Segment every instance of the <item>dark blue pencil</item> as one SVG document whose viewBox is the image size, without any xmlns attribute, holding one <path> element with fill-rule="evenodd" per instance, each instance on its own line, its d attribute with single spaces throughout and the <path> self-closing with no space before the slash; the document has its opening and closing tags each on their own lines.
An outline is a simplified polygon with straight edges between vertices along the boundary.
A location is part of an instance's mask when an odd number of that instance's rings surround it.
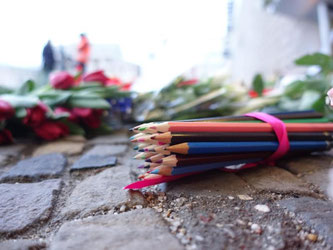
<svg viewBox="0 0 333 250">
<path fill-rule="evenodd" d="M 214 169 L 217 169 L 229 166 L 242 164 L 249 163 L 257 162 L 263 159 L 261 158 L 252 158 L 248 159 L 244 159 L 231 161 L 223 162 L 212 163 L 196 165 L 177 167 L 164 166 L 158 167 L 150 172 L 152 174 L 158 174 L 167 176 L 172 175 L 177 175 L 189 173 L 206 171 Z"/>
<path fill-rule="evenodd" d="M 178 144 L 165 148 L 169 151 L 173 153 L 186 154 L 202 154 L 225 153 L 250 152 L 269 151 L 274 151 L 278 148 L 279 144 L 278 142 L 269 142 L 262 141 L 258 142 L 191 142 Z M 304 150 L 321 151 L 331 148 L 331 143 L 327 141 L 290 141 L 290 151 L 300 150 Z"/>
</svg>

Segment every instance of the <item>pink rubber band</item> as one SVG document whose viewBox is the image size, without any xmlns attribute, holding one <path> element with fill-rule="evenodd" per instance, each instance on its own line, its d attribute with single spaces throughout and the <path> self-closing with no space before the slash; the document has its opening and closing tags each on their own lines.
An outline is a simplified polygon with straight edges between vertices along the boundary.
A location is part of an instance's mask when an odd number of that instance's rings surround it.
<svg viewBox="0 0 333 250">
<path fill-rule="evenodd" d="M 289 151 L 290 147 L 288 135 L 284 122 L 277 118 L 268 114 L 260 112 L 251 112 L 253 113 L 249 113 L 245 114 L 245 116 L 249 116 L 263 121 L 270 124 L 272 127 L 277 137 L 279 144 L 278 148 L 277 149 L 271 156 L 266 159 L 265 158 L 265 162 L 272 162 L 280 158 L 286 154 Z"/>
<path fill-rule="evenodd" d="M 274 161 L 280 158 L 286 154 L 289 150 L 290 147 L 288 135 L 285 124 L 279 119 L 275 117 L 265 113 L 259 112 L 251 112 L 253 113 L 249 113 L 245 114 L 245 116 L 249 116 L 263 121 L 270 124 L 272 127 L 277 137 L 279 144 L 278 148 L 277 149 L 272 155 L 265 159 L 259 162 L 245 164 L 241 167 L 237 169 L 233 170 L 233 169 L 222 168 L 219 170 L 226 172 L 237 172 L 244 169 L 255 167 L 261 164 L 265 164 L 274 165 Z"/>
</svg>

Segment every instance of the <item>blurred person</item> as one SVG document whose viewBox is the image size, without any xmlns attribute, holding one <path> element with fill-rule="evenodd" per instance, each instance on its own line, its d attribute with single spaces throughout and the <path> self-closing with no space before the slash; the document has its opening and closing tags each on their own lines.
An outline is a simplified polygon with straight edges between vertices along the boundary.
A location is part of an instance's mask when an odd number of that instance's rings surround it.
<svg viewBox="0 0 333 250">
<path fill-rule="evenodd" d="M 78 45 L 77 67 L 77 70 L 81 72 L 81 73 L 85 73 L 86 67 L 86 65 L 89 59 L 90 51 L 90 45 L 88 40 L 85 34 L 83 33 L 81 34 L 80 35 L 80 41 Z"/>
<path fill-rule="evenodd" d="M 42 54 L 43 56 L 43 70 L 46 74 L 47 75 L 53 70 L 55 65 L 55 61 L 53 49 L 50 39 L 45 46 L 44 46 Z"/>
</svg>

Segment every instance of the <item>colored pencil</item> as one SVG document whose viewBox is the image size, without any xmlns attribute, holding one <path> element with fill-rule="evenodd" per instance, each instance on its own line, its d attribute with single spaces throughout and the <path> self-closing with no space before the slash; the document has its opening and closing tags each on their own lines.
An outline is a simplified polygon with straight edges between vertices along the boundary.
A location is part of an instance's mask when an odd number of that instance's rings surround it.
<svg viewBox="0 0 333 250">
<path fill-rule="evenodd" d="M 144 148 L 138 151 L 141 152 L 155 152 L 167 155 L 171 154 L 170 153 L 170 151 L 167 151 L 166 148 L 167 147 L 171 145 L 167 144 L 166 145 L 160 146 L 156 145 L 152 145 L 148 147 Z"/>
<path fill-rule="evenodd" d="M 260 123 L 256 124 L 250 123 L 238 123 L 232 122 L 228 123 L 208 122 L 165 122 L 152 126 L 139 128 L 137 131 L 141 132 L 145 131 L 150 133 L 163 132 L 227 132 L 272 132 L 273 130 L 271 125 L 266 123 Z M 289 123 L 285 125 L 287 132 L 318 132 L 333 131 L 333 123 Z"/>
<path fill-rule="evenodd" d="M 156 168 L 149 173 L 154 174 L 156 174 L 168 176 L 172 175 L 176 175 L 189 173 L 193 172 L 206 171 L 214 169 L 217 169 L 232 165 L 236 165 L 240 164 L 256 162 L 262 160 L 259 158 L 252 158 L 248 159 L 244 159 L 231 161 L 221 162 L 212 163 L 196 165 L 189 166 L 183 167 L 179 167 L 161 166 Z"/>
<path fill-rule="evenodd" d="M 158 161 L 164 157 L 166 157 L 162 154 L 157 154 L 153 156 L 152 156 L 145 160 L 148 162 L 150 162 L 154 163 Z"/>
<path fill-rule="evenodd" d="M 278 142 L 262 142 L 193 142 L 177 144 L 166 148 L 173 153 L 186 154 L 203 154 L 224 153 L 247 152 L 270 151 L 274 151 L 278 148 L 279 144 Z M 327 149 L 331 147 L 331 143 L 327 141 L 290 141 L 290 150 L 323 150 Z"/>
<path fill-rule="evenodd" d="M 176 133 L 167 132 L 159 134 L 153 134 L 150 139 L 172 145 L 185 142 L 199 142 L 238 141 L 273 141 L 277 140 L 276 135 L 272 132 L 265 132 L 241 133 L 235 132 L 227 133 L 223 132 L 219 133 L 210 133 L 206 132 L 198 133 Z M 301 141 L 324 140 L 333 140 L 333 133 L 323 132 L 315 132 L 303 133 L 291 132 L 287 134 L 290 141 Z"/>
<path fill-rule="evenodd" d="M 176 179 L 214 169 L 223 169 L 227 171 L 236 171 L 246 168 L 256 166 L 255 164 L 246 165 L 246 163 L 258 163 L 263 162 L 278 149 L 279 143 L 271 125 L 252 117 L 244 116 L 231 116 L 227 117 L 220 117 L 175 121 L 141 124 L 132 129 L 136 134 L 129 139 L 133 142 L 139 144 L 133 148 L 141 152 L 134 157 L 146 161 L 138 167 L 148 169 L 148 171 L 138 177 L 143 180 L 127 187 L 142 187 Z M 333 123 L 331 123 L 319 113 L 314 111 L 297 111 L 295 112 L 283 112 L 271 114 L 284 121 L 288 136 L 290 149 L 281 159 L 299 154 L 303 155 L 315 151 L 321 151 L 331 149 L 333 144 Z"/>
<path fill-rule="evenodd" d="M 140 168 L 154 168 L 162 164 L 158 163 L 153 163 L 145 162 L 141 165 L 137 167 Z"/>
<path fill-rule="evenodd" d="M 276 117 L 280 119 L 296 119 L 317 118 L 322 118 L 323 114 L 320 113 L 313 110 L 307 110 L 303 111 L 283 112 L 267 113 L 269 114 Z M 195 119 L 179 120 L 180 121 L 188 122 L 205 121 L 244 121 L 255 120 L 257 119 L 249 116 L 245 116 L 241 115 L 243 116 L 223 116 L 217 117 L 199 118 Z"/>
<path fill-rule="evenodd" d="M 152 152 L 142 152 L 144 153 L 140 153 L 134 156 L 134 159 L 141 159 L 143 160 L 151 157 L 157 154 L 158 153 Z"/>
<path fill-rule="evenodd" d="M 151 144 L 142 143 L 140 144 L 139 144 L 133 147 L 133 150 L 139 150 L 149 146 Z"/>
<path fill-rule="evenodd" d="M 251 153 L 245 153 L 223 154 L 218 154 L 196 155 L 177 155 L 173 154 L 169 156 L 167 156 L 156 162 L 158 164 L 173 166 L 178 166 L 197 165 L 207 163 L 220 162 L 224 161 L 228 161 L 247 158 L 263 158 L 267 157 L 273 153 L 271 152 L 253 152 Z"/>
</svg>

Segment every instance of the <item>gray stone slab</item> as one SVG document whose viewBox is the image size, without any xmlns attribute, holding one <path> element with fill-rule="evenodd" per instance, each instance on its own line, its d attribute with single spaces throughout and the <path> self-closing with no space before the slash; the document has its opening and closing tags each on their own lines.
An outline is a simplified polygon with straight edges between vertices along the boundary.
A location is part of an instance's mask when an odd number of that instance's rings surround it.
<svg viewBox="0 0 333 250">
<path fill-rule="evenodd" d="M 71 140 L 63 139 L 65 140 L 60 140 L 46 143 L 40 146 L 33 152 L 33 156 L 37 156 L 46 154 L 55 153 L 61 153 L 67 155 L 76 155 L 80 154 L 83 150 L 85 145 L 85 141 L 69 141 Z"/>
<path fill-rule="evenodd" d="M 72 171 L 77 170 L 88 169 L 97 168 L 108 167 L 116 165 L 117 161 L 117 159 L 115 156 L 111 156 L 105 155 L 107 156 L 99 155 L 84 155 L 72 165 L 71 170 Z"/>
<path fill-rule="evenodd" d="M 107 169 L 96 175 L 87 178 L 77 185 L 67 200 L 65 206 L 62 211 L 62 214 L 67 217 L 72 217 L 77 216 L 81 217 L 100 211 L 111 210 L 115 208 L 118 208 L 125 203 L 129 207 L 137 204 L 142 205 L 146 202 L 141 193 L 132 193 L 122 189 L 129 183 L 131 183 L 130 174 L 130 169 L 125 166 L 118 166 L 113 168 Z"/>
<path fill-rule="evenodd" d="M 331 170 L 327 169 L 323 169 L 302 175 L 301 179 L 302 179 L 308 183 L 314 184 L 317 187 L 324 193 L 327 195 L 328 193 L 329 195 L 329 185 L 333 180 L 331 179 L 330 178 L 329 171 Z"/>
<path fill-rule="evenodd" d="M 289 172 L 281 168 L 276 167 L 272 167 L 258 166 L 260 167 L 253 168 L 239 173 L 238 175 L 257 190 L 260 191 L 266 191 L 282 193 L 290 193 L 311 194 L 310 190 L 305 183 Z"/>
<path fill-rule="evenodd" d="M 16 239 L 14 240 L 9 240 L 2 242 L 0 242 L 0 249 L 7 250 L 37 250 L 46 249 L 46 242 L 42 240 L 22 239 Z"/>
<path fill-rule="evenodd" d="M 0 146 L 0 167 L 5 166 L 10 163 L 13 159 L 19 158 L 20 155 L 23 150 L 24 150 L 25 146 L 21 144 L 15 144 L 17 145 L 12 145 Z"/>
<path fill-rule="evenodd" d="M 128 144 L 129 142 L 129 137 L 127 133 L 128 132 L 121 132 L 119 133 L 113 134 L 106 136 L 100 136 L 95 138 L 91 140 L 89 140 L 88 144 Z"/>
<path fill-rule="evenodd" d="M 90 155 L 103 155 L 101 156 L 110 155 L 117 155 L 124 154 L 126 151 L 128 147 L 127 145 L 96 145 L 85 154 Z"/>
<path fill-rule="evenodd" d="M 50 248 L 52 250 L 75 249 L 85 250 L 98 249 L 115 249 L 119 250 L 138 249 L 154 250 L 159 249 L 171 250 L 184 249 L 173 235 L 169 232 L 168 227 L 159 215 L 151 209 L 139 209 L 117 215 L 109 214 L 111 215 L 96 216 L 89 218 L 65 223 L 59 230 L 52 242 Z"/>
<path fill-rule="evenodd" d="M 198 175 L 182 178 L 181 180 L 168 183 L 165 191 L 169 194 L 175 194 L 184 193 L 198 196 L 217 195 L 222 195 L 224 196 L 242 194 L 248 194 L 252 192 L 248 184 L 239 177 L 232 173 L 228 173 L 216 170 L 217 171 L 212 171 Z"/>
<path fill-rule="evenodd" d="M 22 151 L 25 147 L 25 145 L 21 144 L 16 144 L 12 145 L 0 146 L 0 155 L 4 155 L 8 156 L 15 157 L 19 156 Z"/>
<path fill-rule="evenodd" d="M 60 176 L 64 169 L 68 160 L 61 154 L 54 153 L 54 154 L 43 155 L 38 157 L 35 157 L 23 160 L 19 162 L 14 166 L 7 172 L 0 176 L 0 181 L 33 181 L 39 180 L 45 178 L 54 178 Z"/>
<path fill-rule="evenodd" d="M 16 184 L 0 184 L 0 233 L 12 233 L 21 231 L 32 225 L 46 221 L 49 217 L 56 197 L 61 187 L 61 181 L 57 179 L 53 179 L 36 183 Z"/>
<path fill-rule="evenodd" d="M 286 199 L 279 202 L 280 206 L 285 207 L 288 211 L 292 212 L 305 223 L 326 239 L 327 243 L 333 248 L 333 203 L 329 201 L 317 200 L 313 198 L 306 197 L 302 197 L 297 199 Z"/>
<path fill-rule="evenodd" d="M 289 171 L 295 174 L 305 173 L 309 172 L 314 171 L 330 168 L 332 165 L 333 158 L 331 156 L 319 155 L 311 155 L 313 156 L 308 156 L 295 158 L 285 161 L 281 161 L 279 164 L 283 167 L 287 169 Z"/>
</svg>

